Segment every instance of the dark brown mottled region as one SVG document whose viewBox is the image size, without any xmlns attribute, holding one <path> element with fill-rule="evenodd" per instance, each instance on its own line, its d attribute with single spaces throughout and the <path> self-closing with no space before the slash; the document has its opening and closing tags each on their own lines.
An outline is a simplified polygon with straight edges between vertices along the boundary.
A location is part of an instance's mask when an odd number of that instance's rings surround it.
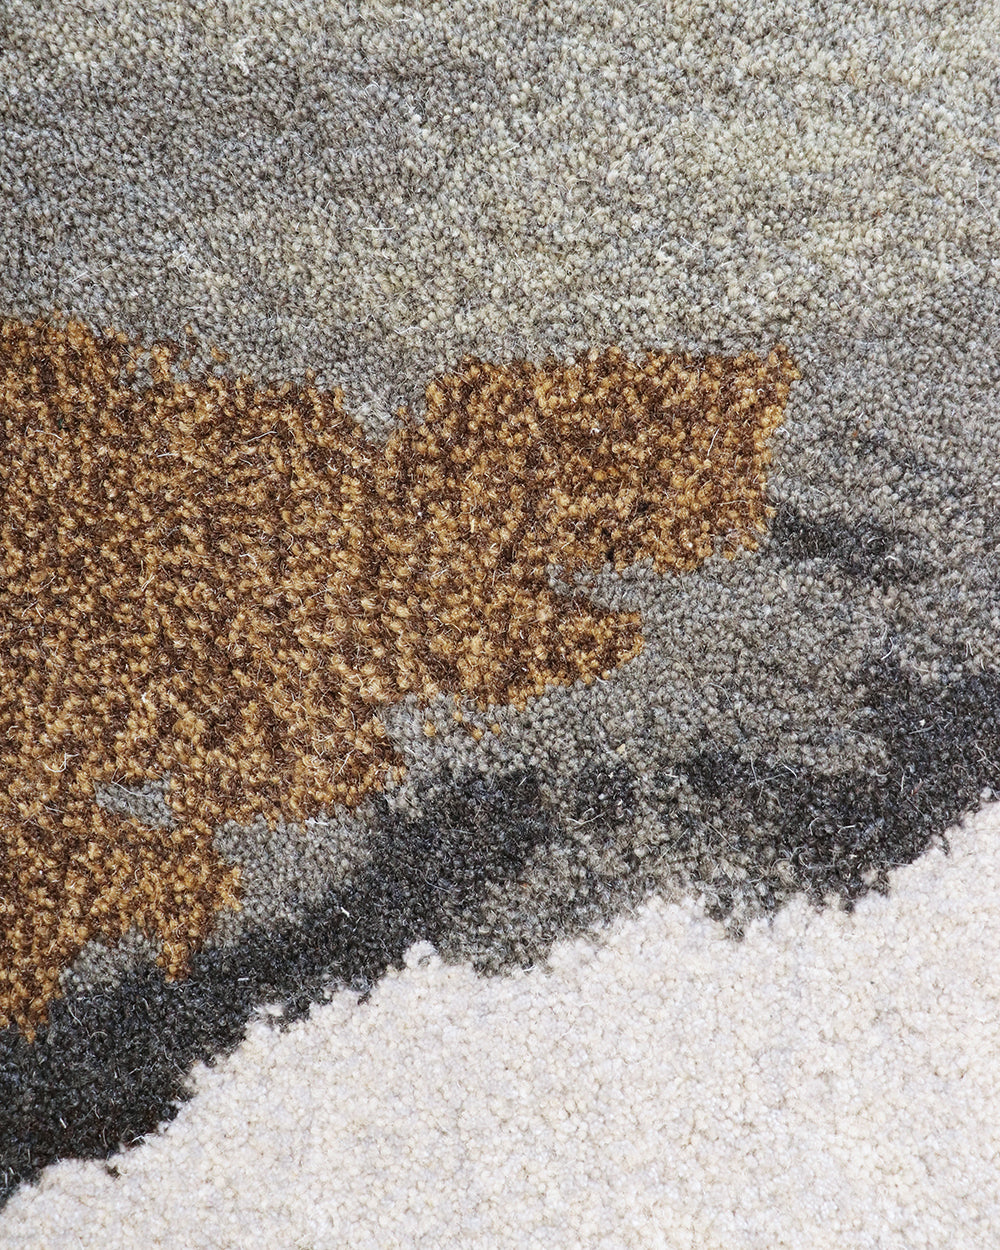
<svg viewBox="0 0 1000 1250">
<path fill-rule="evenodd" d="M 288 384 L 259 387 L 246 377 L 183 377 L 176 345 L 145 349 L 110 331 L 98 336 L 76 322 L 0 323 L 0 1023 L 14 1020 L 29 1032 L 43 1017 L 61 971 L 95 935 L 112 942 L 134 927 L 162 939 L 164 968 L 178 976 L 220 907 L 238 905 L 239 878 L 213 851 L 213 831 L 223 820 L 303 819 L 333 804 L 355 805 L 398 766 L 378 712 L 406 697 L 450 693 L 474 705 L 523 704 L 548 686 L 590 681 L 637 655 L 642 645 L 639 614 L 603 610 L 583 596 L 553 590 L 550 573 L 648 560 L 661 572 L 691 570 L 713 552 L 752 547 L 766 523 L 765 470 L 795 370 L 785 350 L 730 359 L 651 354 L 634 362 L 613 348 L 573 363 L 494 365 L 471 359 L 428 386 L 423 420 L 404 414 L 386 446 L 370 444 L 335 394 Z M 96 806 L 96 787 L 168 775 L 175 828 L 154 829 Z"/>
</svg>

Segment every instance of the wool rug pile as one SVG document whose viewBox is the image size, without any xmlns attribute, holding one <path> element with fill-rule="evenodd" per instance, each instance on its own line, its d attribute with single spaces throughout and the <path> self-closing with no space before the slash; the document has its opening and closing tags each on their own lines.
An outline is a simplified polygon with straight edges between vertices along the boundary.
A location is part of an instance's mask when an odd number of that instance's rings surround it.
<svg viewBox="0 0 1000 1250">
<path fill-rule="evenodd" d="M 0 17 L 0 1210 L 0 1247 L 355 1247 L 978 1248 L 1000 1240 L 1000 144 L 1000 12 L 993 0 L 613 3 L 216 3 L 11 0 Z"/>
</svg>

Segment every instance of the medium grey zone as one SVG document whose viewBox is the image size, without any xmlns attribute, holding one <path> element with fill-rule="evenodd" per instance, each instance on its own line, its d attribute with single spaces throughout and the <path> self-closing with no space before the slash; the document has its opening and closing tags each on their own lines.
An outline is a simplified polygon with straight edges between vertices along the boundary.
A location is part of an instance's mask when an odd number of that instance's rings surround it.
<svg viewBox="0 0 1000 1250">
<path fill-rule="evenodd" d="M 57 1033 L 29 1050 L 12 1034 L 3 1068 L 37 1093 L 30 1149 L 18 1119 L 12 1177 L 63 1153 L 106 1153 L 168 1116 L 190 1061 L 236 1041 L 255 1002 L 270 994 L 299 1008 L 334 983 L 366 990 L 412 941 L 430 936 L 446 954 L 491 970 L 541 959 L 550 944 L 656 892 L 693 892 L 735 932 L 797 891 L 851 901 L 915 857 L 1000 779 L 1000 604 L 996 590 L 1000 445 L 998 107 L 1000 29 L 995 6 L 831 3 L 795 13 L 767 1 L 747 14 L 654 4 L 521 6 L 504 20 L 448 5 L 433 13 L 381 5 L 200 8 L 163 3 L 129 12 L 11 10 L 1 19 L 3 243 L 0 312 L 25 318 L 56 309 L 149 338 L 194 336 L 231 354 L 227 368 L 338 385 L 372 437 L 384 437 L 402 403 L 418 407 L 425 383 L 469 353 L 489 359 L 568 357 L 594 346 L 733 352 L 786 342 L 801 372 L 776 440 L 769 489 L 776 514 L 760 550 L 677 577 L 595 569 L 588 587 L 603 604 L 642 610 L 645 651 L 610 680 L 490 713 L 503 730 L 476 743 L 452 722 L 453 703 L 394 709 L 388 725 L 410 767 L 403 785 L 353 814 L 331 813 L 307 827 L 220 829 L 219 849 L 245 868 L 245 910 L 226 917 L 186 986 L 165 987 L 141 939 L 114 955 L 89 948 L 66 977 Z M 136 1064 L 73 1020 L 127 1009 L 155 999 Z M 119 1092 L 145 1066 L 155 1090 L 133 1098 L 131 1110 L 66 1112 L 79 1085 Z M 167 821 L 158 778 L 140 792 L 98 795 L 103 806 Z M 239 968 L 251 969 L 240 991 L 221 992 Z"/>
</svg>

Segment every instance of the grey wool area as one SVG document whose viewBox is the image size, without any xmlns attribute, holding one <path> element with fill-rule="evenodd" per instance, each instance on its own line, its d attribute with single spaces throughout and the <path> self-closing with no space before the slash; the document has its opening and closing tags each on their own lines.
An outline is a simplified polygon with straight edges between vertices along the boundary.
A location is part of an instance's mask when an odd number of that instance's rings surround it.
<svg viewBox="0 0 1000 1250">
<path fill-rule="evenodd" d="M 243 871 L 244 907 L 221 920 L 191 985 L 164 988 L 141 934 L 115 958 L 92 946 L 64 979 L 68 1005 L 101 992 L 198 998 L 170 1071 L 236 1041 L 254 1006 L 248 990 L 213 1016 L 215 988 L 250 960 L 248 983 L 299 1011 L 334 983 L 363 991 L 417 939 L 489 972 L 542 959 L 556 937 L 590 928 L 651 894 L 693 894 L 735 934 L 797 893 L 850 903 L 921 853 L 1000 780 L 1000 100 L 1000 24 L 994 4 L 814 4 L 804 13 L 786 4 L 632 4 L 460 5 L 94 5 L 10 5 L 1 19 L 0 313 L 27 318 L 60 310 L 96 326 L 197 344 L 205 366 L 336 386 L 372 439 L 385 438 L 404 404 L 419 412 L 426 383 L 470 354 L 490 360 L 571 358 L 593 347 L 734 353 L 786 344 L 801 373 L 775 440 L 767 493 L 775 512 L 758 548 L 679 576 L 595 567 L 580 582 L 599 604 L 640 611 L 645 646 L 636 659 L 592 686 L 550 690 L 523 709 L 463 710 L 500 730 L 476 741 L 454 721 L 455 701 L 393 707 L 385 722 L 409 771 L 370 806 L 300 826 L 220 828 L 217 848 Z M 173 1074 L 133 1119 L 87 1141 L 85 1154 L 111 1150 L 155 1124 L 184 1092 Z M 102 791 L 101 806 L 167 828 L 162 778 Z M 407 840 L 447 864 L 439 893 L 398 850 Z M 34 1151 L 43 1161 L 78 1149 L 54 1112 Z M 80 1070 L 110 1072 L 114 1062 L 95 1042 Z M 410 915 L 407 891 L 418 877 L 433 897 Z M 329 917 L 360 898 L 357 932 Z M 380 910 L 405 912 L 384 942 Z M 42 1064 L 11 1041 L 12 1066 Z"/>
</svg>

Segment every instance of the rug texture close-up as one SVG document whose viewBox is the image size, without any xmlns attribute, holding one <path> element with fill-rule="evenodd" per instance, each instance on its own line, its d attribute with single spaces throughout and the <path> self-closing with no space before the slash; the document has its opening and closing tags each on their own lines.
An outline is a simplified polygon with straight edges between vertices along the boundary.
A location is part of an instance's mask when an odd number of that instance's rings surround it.
<svg viewBox="0 0 1000 1250">
<path fill-rule="evenodd" d="M 700 0 L 516 4 L 7 0 L 0 21 L 0 1249 L 658 1247 L 668 1250 L 983 1250 L 1000 1244 L 1000 17 L 997 0 Z"/>
</svg>

